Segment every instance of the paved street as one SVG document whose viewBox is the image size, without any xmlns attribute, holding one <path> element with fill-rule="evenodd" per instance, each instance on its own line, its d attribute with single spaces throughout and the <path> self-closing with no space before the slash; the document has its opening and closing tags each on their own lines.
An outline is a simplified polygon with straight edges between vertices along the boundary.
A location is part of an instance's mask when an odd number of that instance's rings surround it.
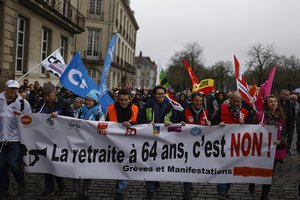
<svg viewBox="0 0 300 200">
<path fill-rule="evenodd" d="M 293 200 L 300 199 L 298 195 L 298 183 L 300 180 L 300 175 L 299 171 L 300 167 L 300 154 L 294 150 L 295 148 L 294 144 L 292 155 L 285 158 L 284 163 L 280 163 L 277 165 L 270 194 L 270 200 Z M 10 199 L 22 199 L 29 200 L 36 199 L 36 196 L 42 191 L 44 186 L 42 174 L 26 174 L 26 192 L 22 198 L 17 198 L 16 194 L 16 184 L 11 176 L 11 188 L 10 192 L 11 196 Z M 111 180 L 94 180 L 91 187 L 90 194 L 90 200 L 109 200 L 113 199 L 115 190 L 115 181 Z M 173 200 L 182 199 L 182 193 L 183 187 L 182 183 L 162 182 L 159 190 L 154 193 L 154 199 L 175 199 Z M 230 199 L 255 200 L 260 198 L 261 187 L 257 185 L 255 194 L 248 193 L 248 184 L 233 184 L 229 194 L 230 194 Z M 211 200 L 218 199 L 216 188 L 216 184 L 194 184 L 194 190 L 192 193 L 192 199 L 199 199 Z M 144 186 L 144 182 L 138 181 L 131 181 L 125 195 L 125 199 L 136 200 L 143 199 L 145 191 Z M 72 188 L 72 181 L 69 179 L 65 179 L 66 185 L 66 193 L 63 197 L 56 196 L 51 199 L 55 200 L 63 200 L 70 199 Z"/>
</svg>

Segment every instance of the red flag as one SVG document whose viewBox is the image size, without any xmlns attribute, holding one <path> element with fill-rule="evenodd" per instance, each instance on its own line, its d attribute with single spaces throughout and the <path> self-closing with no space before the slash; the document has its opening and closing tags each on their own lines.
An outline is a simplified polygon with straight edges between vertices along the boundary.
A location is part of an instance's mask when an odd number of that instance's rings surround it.
<svg viewBox="0 0 300 200">
<path fill-rule="evenodd" d="M 246 78 L 242 71 L 241 71 L 239 63 L 235 55 L 234 56 L 234 60 L 236 76 L 237 89 L 240 93 L 242 97 L 245 101 L 247 103 L 253 108 L 255 109 L 255 106 L 254 101 L 250 94 L 249 95 L 249 91 L 247 83 Z"/>
<path fill-rule="evenodd" d="M 264 99 L 270 95 L 273 81 L 276 70 L 276 66 L 274 66 L 270 72 L 267 79 L 261 86 L 255 103 L 258 112 L 263 110 Z"/>
<path fill-rule="evenodd" d="M 255 80 L 254 78 L 250 91 L 249 92 L 250 95 L 253 99 L 255 101 L 257 97 L 257 90 L 258 92 L 257 87 Z"/>
<path fill-rule="evenodd" d="M 192 82 L 192 86 L 195 87 L 196 84 L 198 87 L 199 82 L 191 67 L 186 60 L 182 57 L 182 60 L 185 66 L 187 71 L 188 71 L 190 78 Z"/>
</svg>

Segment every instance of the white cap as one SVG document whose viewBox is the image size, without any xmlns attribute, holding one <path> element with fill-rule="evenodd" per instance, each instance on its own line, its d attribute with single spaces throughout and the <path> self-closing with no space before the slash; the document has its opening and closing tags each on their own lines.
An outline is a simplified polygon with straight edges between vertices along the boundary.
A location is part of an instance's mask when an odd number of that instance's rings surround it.
<svg viewBox="0 0 300 200">
<path fill-rule="evenodd" d="M 19 83 L 15 80 L 8 80 L 5 85 L 9 88 L 19 88 Z"/>
</svg>

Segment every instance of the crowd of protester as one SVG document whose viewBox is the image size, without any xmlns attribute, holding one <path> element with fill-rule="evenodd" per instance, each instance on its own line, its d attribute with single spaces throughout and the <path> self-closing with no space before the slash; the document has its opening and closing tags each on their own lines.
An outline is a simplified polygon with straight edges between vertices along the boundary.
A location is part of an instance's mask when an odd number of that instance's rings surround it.
<svg viewBox="0 0 300 200">
<path fill-rule="evenodd" d="M 0 113 L 10 113 L 5 116 L 0 116 L 0 123 L 4 123 L 4 118 L 8 119 L 10 123 L 1 124 L 0 145 L 0 199 L 8 198 L 9 184 L 8 168 L 12 172 L 17 182 L 19 195 L 23 195 L 25 187 L 24 173 L 22 169 L 22 161 L 19 137 L 16 126 L 16 115 L 34 112 L 46 113 L 54 117 L 58 115 L 71 116 L 82 119 L 97 121 L 104 120 L 118 122 L 127 127 L 140 123 L 161 123 L 168 127 L 174 123 L 189 124 L 197 124 L 207 126 L 217 125 L 222 127 L 228 124 L 261 124 L 274 125 L 278 127 L 277 139 L 274 143 L 277 147 L 274 168 L 277 162 L 282 162 L 286 154 L 292 156 L 291 146 L 295 130 L 297 134 L 296 151 L 300 153 L 300 118 L 299 99 L 297 94 L 285 89 L 280 91 L 279 97 L 271 95 L 264 101 L 264 111 L 257 112 L 245 102 L 237 91 L 219 92 L 214 92 L 205 96 L 199 93 L 184 92 L 173 94 L 184 109 L 180 112 L 175 110 L 165 97 L 167 92 L 166 88 L 158 85 L 151 90 L 137 90 L 114 89 L 109 92 L 115 103 L 109 106 L 106 113 L 102 112 L 101 107 L 97 100 L 99 94 L 93 89 L 84 99 L 63 88 L 57 87 L 49 82 L 41 86 L 37 80 L 31 85 L 26 78 L 20 87 L 18 81 L 10 80 L 6 82 L 5 91 L 0 94 Z M 44 173 L 45 184 L 44 191 L 36 198 L 41 199 L 47 199 L 55 195 L 54 180 L 58 183 L 58 195 L 64 195 L 65 187 L 63 178 Z M 92 180 L 73 179 L 72 199 L 82 198 L 87 200 L 89 190 Z M 153 199 L 154 190 L 160 188 L 160 182 L 146 181 L 146 191 L 145 199 Z M 127 180 L 117 180 L 115 200 L 123 199 L 123 194 L 128 184 Z M 216 190 L 222 199 L 229 199 L 230 183 L 219 183 Z M 191 199 L 191 194 L 193 187 L 191 183 L 185 182 L 183 190 L 183 200 Z M 262 185 L 261 200 L 268 199 L 271 185 Z M 255 185 L 250 183 L 248 192 L 255 193 Z"/>
</svg>

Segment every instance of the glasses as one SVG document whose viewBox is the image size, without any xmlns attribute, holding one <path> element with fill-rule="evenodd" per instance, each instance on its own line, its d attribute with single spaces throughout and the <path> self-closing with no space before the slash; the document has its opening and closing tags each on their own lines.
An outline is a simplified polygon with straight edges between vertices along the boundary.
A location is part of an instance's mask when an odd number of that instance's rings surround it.
<svg viewBox="0 0 300 200">
<path fill-rule="evenodd" d="M 128 101 L 130 99 L 119 99 L 119 101 Z"/>
</svg>

